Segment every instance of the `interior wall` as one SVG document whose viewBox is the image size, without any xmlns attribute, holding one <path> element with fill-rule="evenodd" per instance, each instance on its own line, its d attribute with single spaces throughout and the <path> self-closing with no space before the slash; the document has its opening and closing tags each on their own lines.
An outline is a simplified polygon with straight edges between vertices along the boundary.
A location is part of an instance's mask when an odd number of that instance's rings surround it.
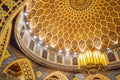
<svg viewBox="0 0 120 80">
<path fill-rule="evenodd" d="M 29 60 L 31 64 L 31 66 L 34 72 L 35 73 L 31 74 L 35 76 L 35 80 L 43 80 L 51 74 L 56 72 L 57 71 L 61 73 L 69 79 L 67 80 L 77 80 L 75 79 L 82 80 L 86 80 L 87 76 L 88 77 L 90 76 L 87 74 L 75 73 L 71 72 L 67 72 L 56 70 L 51 68 L 45 67 L 34 62 L 29 59 L 24 55 L 16 49 L 14 47 L 10 46 L 8 48 L 9 54 L 10 52 L 10 57 L 9 57 L 3 61 L 2 67 L 0 68 L 0 72 L 4 72 L 3 71 L 7 66 L 8 65 L 15 61 L 16 60 L 20 59 L 25 58 Z M 113 70 L 107 71 L 103 73 L 101 72 L 102 73 L 98 73 L 106 77 L 111 80 L 120 80 L 118 79 L 119 77 L 120 71 L 118 68 L 117 70 Z"/>
</svg>

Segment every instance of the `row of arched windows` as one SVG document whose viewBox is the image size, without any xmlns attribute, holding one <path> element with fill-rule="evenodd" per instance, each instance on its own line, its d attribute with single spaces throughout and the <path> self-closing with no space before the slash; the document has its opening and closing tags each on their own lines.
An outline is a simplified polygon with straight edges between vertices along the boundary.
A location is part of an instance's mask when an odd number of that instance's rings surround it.
<svg viewBox="0 0 120 80">
<path fill-rule="evenodd" d="M 19 36 L 20 34 L 21 39 L 23 39 L 24 44 L 28 46 L 25 47 L 29 46 L 28 47 L 32 52 L 38 56 L 42 55 L 41 56 L 41 58 L 48 60 L 51 62 L 55 62 L 60 64 L 73 65 L 77 65 L 78 64 L 77 61 L 77 57 L 73 57 L 72 55 L 72 57 L 69 55 L 62 55 L 56 54 L 56 52 L 48 50 L 43 48 L 43 46 L 42 46 L 38 43 L 35 41 L 34 40 L 32 37 L 31 35 L 30 37 L 30 33 L 25 30 L 24 26 L 22 26 L 21 30 Z M 113 62 L 117 60 L 118 60 L 118 57 L 120 60 L 120 49 L 116 49 L 106 52 L 108 58 L 108 62 Z M 117 57 L 117 59 L 115 55 L 119 56 Z"/>
</svg>

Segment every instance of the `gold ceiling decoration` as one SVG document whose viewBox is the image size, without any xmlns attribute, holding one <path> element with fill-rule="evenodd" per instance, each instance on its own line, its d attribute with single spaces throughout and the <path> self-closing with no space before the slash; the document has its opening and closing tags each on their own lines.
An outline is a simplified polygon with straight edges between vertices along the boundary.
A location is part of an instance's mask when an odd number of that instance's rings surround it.
<svg viewBox="0 0 120 80">
<path fill-rule="evenodd" d="M 70 7 L 74 9 L 74 10 L 78 10 L 78 11 L 86 9 L 89 7 L 92 1 L 93 0 L 68 0 L 70 1 L 69 4 L 70 2 Z"/>
<path fill-rule="evenodd" d="M 84 71 L 88 72 L 92 72 L 93 71 L 97 72 L 101 70 L 102 71 L 104 71 L 106 66 L 107 66 L 107 63 L 106 54 L 102 53 L 99 51 L 95 50 L 91 51 L 90 50 L 88 51 L 83 52 L 85 53 L 79 54 L 78 61 L 78 67 Z"/>
<path fill-rule="evenodd" d="M 83 51 L 86 49 L 92 49 L 96 48 L 97 49 L 106 48 L 110 46 L 118 43 L 120 39 L 120 0 L 33 0 L 27 5 L 26 9 L 27 8 L 26 12 L 28 13 L 27 20 L 29 23 L 31 29 L 33 30 L 35 36 L 36 34 L 40 39 L 44 41 L 45 44 L 50 46 L 54 48 L 59 50 L 63 50 L 70 49 L 71 52 L 76 52 L 78 53 Z"/>
</svg>

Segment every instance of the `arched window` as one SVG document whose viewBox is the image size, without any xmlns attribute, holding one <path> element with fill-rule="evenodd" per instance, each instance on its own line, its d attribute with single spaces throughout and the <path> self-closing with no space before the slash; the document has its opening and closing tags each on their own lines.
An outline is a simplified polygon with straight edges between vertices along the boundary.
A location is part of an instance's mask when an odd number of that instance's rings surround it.
<svg viewBox="0 0 120 80">
<path fill-rule="evenodd" d="M 113 51 L 109 52 L 108 53 L 108 58 L 109 62 L 111 62 L 116 61 L 115 56 Z"/>
<path fill-rule="evenodd" d="M 98 77 L 96 77 L 92 79 L 95 80 L 103 80 Z"/>
<path fill-rule="evenodd" d="M 49 58 L 51 62 L 54 62 L 55 57 L 55 53 L 50 52 L 50 54 Z"/>
<path fill-rule="evenodd" d="M 70 57 L 71 56 L 67 55 L 65 57 L 65 63 L 66 65 L 70 65 Z"/>
<path fill-rule="evenodd" d="M 29 33 L 27 32 L 25 32 L 24 43 L 24 45 L 28 45 L 28 43 L 30 39 Z"/>
<path fill-rule="evenodd" d="M 85 80 L 110 80 L 108 77 L 100 74 L 95 74 L 97 75 L 89 75 L 88 78 L 87 76 Z"/>
<path fill-rule="evenodd" d="M 23 38 L 23 37 L 25 30 L 24 26 L 23 25 L 20 33 L 21 38 Z"/>
<path fill-rule="evenodd" d="M 57 57 L 57 63 L 62 63 L 62 57 L 63 56 L 59 55 Z"/>
<path fill-rule="evenodd" d="M 41 46 L 41 45 L 37 43 L 35 52 L 38 56 L 40 54 Z"/>
<path fill-rule="evenodd" d="M 35 78 L 33 70 L 31 66 L 32 66 L 29 60 L 25 58 L 24 59 L 22 58 L 23 59 L 18 59 L 14 61 L 6 67 L 3 71 L 3 73 L 5 73 L 13 77 L 14 78 L 14 77 L 18 79 L 9 79 L 12 77 L 6 79 L 11 80 L 35 80 Z M 28 73 L 30 74 L 25 74 Z M 4 80 L 6 80 L 5 78 Z M 9 77 L 9 76 L 8 75 L 8 77 Z M 0 78 L 0 80 L 1 80 L 1 79 Z M 2 78 L 2 80 L 3 80 L 3 79 Z"/>
<path fill-rule="evenodd" d="M 73 65 L 78 65 L 77 57 L 73 57 Z"/>
<path fill-rule="evenodd" d="M 29 48 L 33 51 L 34 47 L 34 41 L 32 39 L 30 42 Z"/>
<path fill-rule="evenodd" d="M 54 72 L 48 75 L 44 80 L 68 80 L 68 79 L 64 74 L 59 71 L 55 71 L 57 72 Z"/>
<path fill-rule="evenodd" d="M 42 54 L 42 58 L 47 59 L 47 50 L 43 50 Z"/>
<path fill-rule="evenodd" d="M 118 48 L 117 53 L 120 60 L 120 49 L 119 50 Z"/>
</svg>

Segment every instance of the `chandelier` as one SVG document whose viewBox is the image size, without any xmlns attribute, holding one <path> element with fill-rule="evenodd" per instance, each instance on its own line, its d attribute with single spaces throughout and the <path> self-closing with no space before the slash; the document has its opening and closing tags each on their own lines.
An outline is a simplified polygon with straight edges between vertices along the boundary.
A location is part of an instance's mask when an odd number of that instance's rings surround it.
<svg viewBox="0 0 120 80">
<path fill-rule="evenodd" d="M 106 69 L 104 68 L 107 66 L 107 62 L 106 59 L 105 54 L 100 52 L 101 51 L 94 50 L 92 51 L 86 51 L 83 53 L 79 54 L 78 59 L 78 68 L 82 70 L 83 71 L 90 72 L 91 73 L 95 73 L 99 71 L 100 70 Z"/>
</svg>

